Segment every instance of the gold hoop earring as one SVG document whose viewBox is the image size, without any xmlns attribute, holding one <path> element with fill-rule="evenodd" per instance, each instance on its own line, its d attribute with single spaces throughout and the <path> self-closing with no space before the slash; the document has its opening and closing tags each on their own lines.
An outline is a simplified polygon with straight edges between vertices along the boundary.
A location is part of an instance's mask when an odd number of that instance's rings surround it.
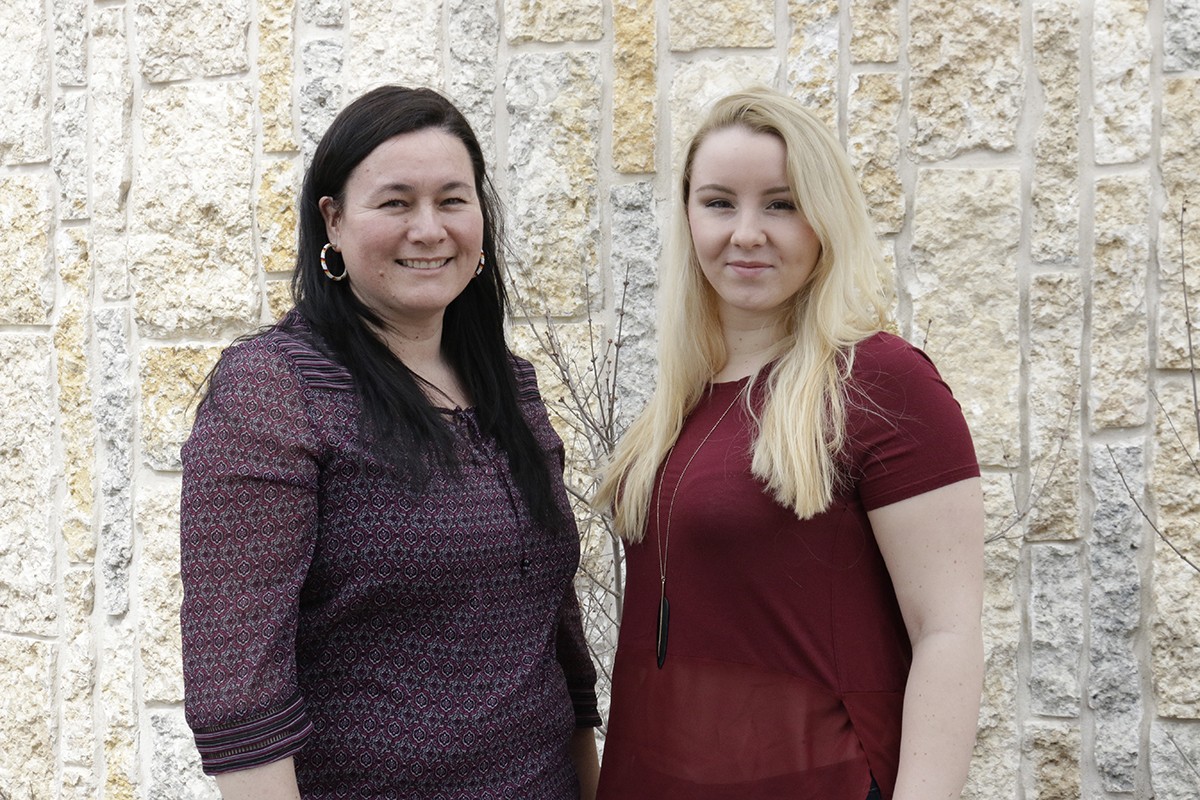
<svg viewBox="0 0 1200 800">
<path fill-rule="evenodd" d="M 486 264 L 485 259 L 485 254 L 482 250 L 481 253 L 480 258 L 476 269 L 474 274 L 477 278 L 483 272 Z"/>
<path fill-rule="evenodd" d="M 332 243 L 327 243 L 321 249 L 319 258 L 321 268 L 327 278 L 333 281 L 341 281 L 346 278 L 347 272 L 343 264 L 343 272 L 339 275 L 335 275 L 329 270 L 327 262 L 327 251 L 333 247 Z M 335 248 L 334 252 L 338 252 Z"/>
</svg>

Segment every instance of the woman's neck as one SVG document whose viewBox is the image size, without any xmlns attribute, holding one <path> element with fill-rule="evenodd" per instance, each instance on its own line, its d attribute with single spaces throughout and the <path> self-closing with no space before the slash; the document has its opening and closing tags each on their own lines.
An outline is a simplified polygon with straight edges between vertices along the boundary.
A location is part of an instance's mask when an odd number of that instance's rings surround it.
<svg viewBox="0 0 1200 800">
<path fill-rule="evenodd" d="M 778 345 L 785 336 L 782 324 L 766 327 L 753 325 L 742 327 L 732 324 L 723 324 L 723 334 L 726 350 L 726 361 L 713 378 L 714 382 L 726 382 L 740 379 L 755 373 L 778 356 Z"/>
</svg>

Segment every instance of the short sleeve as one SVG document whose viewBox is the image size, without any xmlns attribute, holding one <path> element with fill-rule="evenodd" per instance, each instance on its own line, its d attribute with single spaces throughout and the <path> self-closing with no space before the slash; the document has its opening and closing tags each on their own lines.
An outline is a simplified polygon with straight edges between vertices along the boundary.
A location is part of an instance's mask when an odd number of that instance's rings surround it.
<svg viewBox="0 0 1200 800">
<path fill-rule="evenodd" d="M 866 510 L 873 510 L 980 474 L 971 436 L 959 404 L 927 355 L 898 337 L 881 333 L 857 345 L 847 397 L 847 445 L 851 478 Z"/>
<path fill-rule="evenodd" d="M 311 729 L 296 679 L 295 646 L 299 596 L 313 553 L 317 521 L 318 460 L 316 442 L 306 413 L 303 389 L 288 360 L 261 337 L 230 349 L 223 355 L 182 452 L 181 570 L 184 592 L 181 614 L 186 717 L 195 735 L 204 770 L 210 774 L 239 770 L 284 758 L 300 750 Z"/>
</svg>

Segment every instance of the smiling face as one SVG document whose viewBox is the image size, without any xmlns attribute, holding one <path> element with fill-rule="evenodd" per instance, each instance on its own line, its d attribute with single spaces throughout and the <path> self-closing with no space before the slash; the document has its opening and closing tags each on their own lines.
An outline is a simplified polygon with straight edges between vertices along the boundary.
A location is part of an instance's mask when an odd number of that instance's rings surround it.
<svg viewBox="0 0 1200 800">
<path fill-rule="evenodd" d="M 394 137 L 382 143 L 354 168 L 345 185 L 340 202 L 330 197 L 321 197 L 320 206 L 330 243 L 342 254 L 350 286 L 356 297 L 392 328 L 415 334 L 439 328 L 446 308 L 465 288 L 476 272 L 483 241 L 483 217 L 469 153 L 459 138 L 438 128 L 428 128 Z"/>
<path fill-rule="evenodd" d="M 703 140 L 693 156 L 686 213 L 696 254 L 706 280 L 717 295 L 722 325 L 780 326 L 791 308 L 791 300 L 809 279 L 821 253 L 821 245 L 792 194 L 787 174 L 785 145 L 779 137 L 766 133 L 758 133 L 740 125 L 711 131 Z"/>
</svg>

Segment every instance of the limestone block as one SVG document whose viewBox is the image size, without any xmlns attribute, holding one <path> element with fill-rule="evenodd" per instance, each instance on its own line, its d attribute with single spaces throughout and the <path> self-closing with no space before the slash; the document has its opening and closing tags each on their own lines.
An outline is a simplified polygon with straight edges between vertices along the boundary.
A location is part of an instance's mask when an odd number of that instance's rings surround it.
<svg viewBox="0 0 1200 800">
<path fill-rule="evenodd" d="M 621 173 L 650 173 L 656 170 L 656 144 L 658 127 L 657 88 L 657 42 L 656 19 L 652 0 L 615 0 L 613 4 L 613 94 L 612 155 L 614 168 Z"/>
<path fill-rule="evenodd" d="M 94 604 L 95 588 L 90 569 L 67 570 L 64 575 L 63 584 L 65 634 L 62 645 L 59 686 L 59 698 L 62 716 L 62 728 L 60 736 L 60 757 L 65 762 L 91 764 L 94 759 L 96 736 L 93 702 L 96 663 L 92 654 L 94 643 L 90 622 Z"/>
<path fill-rule="evenodd" d="M 304 21 L 323 27 L 336 27 L 343 24 L 343 7 L 342 0 L 300 0 L 299 4 L 301 16 Z"/>
<path fill-rule="evenodd" d="M 0 794 L 6 797 L 49 800 L 52 796 L 55 774 L 55 711 L 54 707 L 56 646 L 45 642 L 0 636 L 0 696 L 0 740 L 5 743 L 0 749 Z"/>
<path fill-rule="evenodd" d="M 989 535 L 985 551 L 985 576 L 983 614 L 985 673 L 977 739 L 968 779 L 963 795 L 968 800 L 989 800 L 1015 796 L 1018 775 L 1019 745 L 1016 714 L 1017 706 L 1017 649 L 1020 636 L 1020 610 L 1017 603 L 1016 581 L 1020 550 L 1019 538 L 992 535 L 993 520 L 1001 519 L 1011 505 L 1011 491 L 1008 475 L 985 473 L 982 480 Z"/>
<path fill-rule="evenodd" d="M 1030 631 L 1030 710 L 1039 716 L 1079 717 L 1081 705 L 1079 674 L 1083 648 L 1083 571 L 1079 549 L 1075 546 L 1047 544 L 1030 548 L 1031 574 L 1031 589 L 1028 608 Z"/>
<path fill-rule="evenodd" d="M 251 20 L 246 0 L 138 0 L 134 14 L 139 59 L 142 75 L 152 83 L 207 77 L 242 74 L 248 71 L 248 33 Z"/>
<path fill-rule="evenodd" d="M 341 108 L 342 85 L 340 77 L 343 64 L 343 50 L 341 44 L 333 40 L 317 40 L 304 43 L 301 55 L 302 77 L 300 96 L 301 144 L 305 167 L 310 163 L 317 144 Z"/>
<path fill-rule="evenodd" d="M 1092 62 L 1093 85 L 1094 157 L 1098 164 L 1130 163 L 1150 155 L 1153 117 L 1150 90 L 1150 60 L 1152 51 L 1148 27 L 1148 0 L 1096 0 L 1093 11 Z"/>
<path fill-rule="evenodd" d="M 411 86 L 439 87 L 442 83 L 440 58 L 443 42 L 441 24 L 441 3 L 404 0 L 357 0 L 349 5 L 347 60 L 348 96 L 353 98 L 378 85 L 396 83 Z"/>
<path fill-rule="evenodd" d="M 1183 71 L 1200 69 L 1200 6 L 1192 0 L 1165 0 L 1163 25 L 1164 53 L 1163 67 L 1167 71 Z"/>
<path fill-rule="evenodd" d="M 92 257 L 96 272 L 98 293 L 102 299 L 112 301 L 129 297 L 128 262 L 126 235 L 127 196 L 130 187 L 132 166 L 131 122 L 133 97 L 125 23 L 127 8 L 123 6 L 92 6 L 91 58 L 92 78 L 88 88 L 92 120 L 90 135 L 93 140 L 91 171 Z"/>
<path fill-rule="evenodd" d="M 172 85 L 143 93 L 142 119 L 143 144 L 133 188 L 131 255 L 137 320 L 143 333 L 160 336 L 194 331 L 209 336 L 223 327 L 243 329 L 258 322 L 260 302 L 254 265 L 252 179 L 254 172 L 253 100 L 248 85 L 239 82 Z"/>
<path fill-rule="evenodd" d="M 914 0 L 910 3 L 909 38 L 911 147 L 918 156 L 929 159 L 947 158 L 978 148 L 1003 151 L 1013 148 L 1025 91 L 1020 40 L 1020 13 L 1016 0 L 981 0 L 967 4 L 954 0 Z"/>
<path fill-rule="evenodd" d="M 769 0 L 740 0 L 736 2 L 714 3 L 703 0 L 668 0 L 669 13 L 670 49 L 676 52 L 697 50 L 710 47 L 772 47 L 775 43 L 775 4 Z"/>
<path fill-rule="evenodd" d="M 1156 719 L 1151 723 L 1150 742 L 1150 770 L 1154 800 L 1191 800 L 1200 795 L 1200 772 L 1195 765 L 1200 764 L 1200 732 L 1194 724 L 1163 719 Z"/>
<path fill-rule="evenodd" d="M 142 690 L 144 699 L 151 703 L 180 703 L 183 699 L 183 688 L 179 610 L 183 591 L 180 577 L 179 528 L 180 487 L 178 479 L 143 487 L 139 494 L 137 506 L 138 530 L 143 547 L 139 562 L 138 603 L 142 623 L 139 631 L 140 659 L 142 667 Z"/>
<path fill-rule="evenodd" d="M 1093 447 L 1090 461 L 1092 468 L 1090 480 L 1095 504 L 1091 521 L 1091 536 L 1087 552 L 1090 579 L 1088 644 L 1089 648 L 1088 702 L 1096 722 L 1093 755 L 1105 791 L 1132 792 L 1135 786 L 1143 708 L 1140 689 L 1137 648 L 1141 618 L 1141 578 L 1136 555 L 1145 542 L 1145 523 L 1133 499 L 1141 500 L 1144 451 L 1140 443 L 1120 443 Z"/>
<path fill-rule="evenodd" d="M 1043 107 L 1035 136 L 1035 157 L 1032 193 L 1033 223 L 1031 240 L 1033 257 L 1040 261 L 1075 264 L 1079 254 L 1079 219 L 1080 209 L 1078 172 L 1080 108 L 1080 41 L 1078 4 L 1069 0 L 1039 0 L 1034 4 L 1033 55 L 1037 78 L 1043 96 Z"/>
<path fill-rule="evenodd" d="M 788 45 L 787 84 L 790 94 L 819 116 L 830 126 L 836 129 L 838 104 L 839 16 L 839 0 L 789 0 L 789 15 L 792 21 L 792 30 Z"/>
<path fill-rule="evenodd" d="M 11 278 L 0 283 L 0 324 L 47 324 L 53 299 L 53 284 L 49 240 L 51 214 L 45 178 L 32 174 L 11 174 L 0 177 L 0 221 L 0 252 L 4 252 L 10 264 L 21 265 Z"/>
<path fill-rule="evenodd" d="M 55 47 L 54 66 L 56 81 L 60 86 L 83 86 L 87 84 L 87 11 L 89 3 L 85 0 L 57 0 L 53 3 L 54 13 L 54 43 Z"/>
<path fill-rule="evenodd" d="M 603 5 L 599 0 L 579 0 L 569 3 L 563 3 L 556 0 L 503 0 L 506 37 L 510 43 L 592 41 L 600 39 L 602 35 Z"/>
<path fill-rule="evenodd" d="M 962 406 L 981 464 L 1001 466 L 1013 465 L 1020 454 L 1018 292 L 1015 261 L 1021 231 L 1018 171 L 999 169 L 925 169 L 917 175 L 910 262 L 901 277 L 912 302 L 914 328 L 925 331 L 926 349 Z"/>
<path fill-rule="evenodd" d="M 93 520 L 96 425 L 92 411 L 91 374 L 87 357 L 91 350 L 91 338 L 88 320 L 92 282 L 86 230 L 79 228 L 67 228 L 59 231 L 55 245 L 64 294 L 53 336 L 56 366 L 65 495 L 60 512 L 60 528 L 65 541 L 68 561 L 87 563 L 93 559 L 95 550 L 94 535 L 91 529 Z"/>
<path fill-rule="evenodd" d="M 122 615 L 128 609 L 128 580 L 133 541 L 131 488 L 133 471 L 133 444 L 134 432 L 131 357 L 128 349 L 131 335 L 128 311 L 118 308 L 101 308 L 95 312 L 97 383 L 95 394 L 95 416 L 104 461 L 98 465 L 100 480 L 99 536 L 100 540 L 103 595 L 106 614 Z"/>
<path fill-rule="evenodd" d="M 139 366 L 141 451 L 146 465 L 157 470 L 181 470 L 179 450 L 190 432 L 196 406 L 204 391 L 206 378 L 219 357 L 223 348 L 188 345 L 171 345 L 142 349 Z"/>
<path fill-rule="evenodd" d="M 671 163 L 677 167 L 681 163 L 685 144 L 695 131 L 713 102 L 733 92 L 760 85 L 775 86 L 780 67 L 779 59 L 763 56 L 724 56 L 716 59 L 676 64 L 670 91 L 670 115 Z"/>
<path fill-rule="evenodd" d="M 1144 423 L 1148 412 L 1145 385 L 1149 358 L 1145 286 L 1150 243 L 1146 224 L 1151 188 L 1145 175 L 1124 175 L 1097 180 L 1094 200 L 1095 234 L 1093 250 L 1090 398 L 1091 426 L 1094 431 L 1108 427 L 1134 427 Z"/>
<path fill-rule="evenodd" d="M 658 284 L 658 265 L 662 247 L 653 186 L 649 181 L 612 187 L 609 203 L 612 215 L 610 263 L 617 317 L 616 322 L 620 346 L 617 362 L 618 427 L 622 430 L 631 423 L 647 402 L 656 382 L 656 311 L 655 296 Z"/>
<path fill-rule="evenodd" d="M 137 657 L 136 629 L 128 619 L 104 627 L 98 655 L 98 709 L 100 718 L 106 722 L 103 741 L 105 772 L 105 790 L 102 797 L 137 798 L 136 788 L 140 782 L 141 767 L 139 753 L 139 710 L 135 701 L 135 661 Z"/>
<path fill-rule="evenodd" d="M 599 300 L 599 286 L 595 282 L 599 230 L 597 186 L 600 127 L 600 64 L 594 53 L 579 53 L 523 54 L 513 58 L 504 82 L 510 121 L 508 181 L 511 237 L 521 263 L 509 264 L 517 292 L 530 315 L 572 316 L 584 311 L 589 296 Z"/>
<path fill-rule="evenodd" d="M 1160 166 L 1166 198 L 1158 226 L 1158 259 L 1157 352 L 1156 365 L 1161 368 L 1188 369 L 1190 365 L 1186 320 L 1190 310 L 1193 326 L 1200 324 L 1200 196 L 1196 186 L 1196 175 L 1200 175 L 1200 150 L 1194 144 L 1200 140 L 1200 79 L 1172 79 L 1164 83 L 1160 148 Z M 1192 327 L 1192 348 L 1200 347 L 1200 329 Z M 1190 309 L 1184 309 L 1185 281 Z"/>
<path fill-rule="evenodd" d="M 850 22 L 851 26 L 850 53 L 851 60 L 856 63 L 872 62 L 893 63 L 899 59 L 900 43 L 898 0 L 850 0 Z"/>
<path fill-rule="evenodd" d="M 1080 356 L 1083 340 L 1084 299 L 1080 276 L 1074 273 L 1052 273 L 1033 276 L 1029 292 L 1030 324 L 1028 366 L 1028 385 L 1037 389 L 1027 393 L 1031 468 L 1026 536 L 1032 539 L 1074 539 L 1078 537 L 1080 521 L 1079 468 L 1082 453 L 1079 432 L 1080 404 Z"/>
<path fill-rule="evenodd" d="M 10 333 L 0 337 L 0 464 L 4 464 L 4 480 L 0 484 L 0 614 L 0 631 L 52 637 L 58 634 L 56 584 L 55 532 L 50 527 L 54 505 L 55 466 L 53 458 L 55 409 L 51 343 L 48 336 Z"/>
<path fill-rule="evenodd" d="M 150 800 L 219 800 L 220 796 L 214 780 L 202 773 L 199 756 L 194 744 L 192 735 L 181 713 L 175 710 L 158 710 L 150 713 L 151 751 L 151 765 L 146 797 Z"/>
<path fill-rule="evenodd" d="M 63 766 L 60 788 L 59 800 L 95 800 L 102 795 L 98 783 L 97 771 L 90 765 L 84 768 L 69 766 Z"/>
<path fill-rule="evenodd" d="M 1033 778 L 1033 793 L 1028 796 L 1044 800 L 1077 800 L 1082 797 L 1081 733 L 1075 723 L 1063 724 L 1033 722 L 1026 727 L 1022 747 L 1022 755 L 1025 762 L 1031 765 Z"/>
<path fill-rule="evenodd" d="M 448 95 L 471 124 L 484 152 L 486 162 L 489 166 L 497 164 L 495 154 L 495 94 L 498 65 L 498 45 L 501 34 L 497 3 L 479 3 L 474 0 L 449 0 L 447 14 L 447 40 L 449 55 L 446 72 Z"/>
<path fill-rule="evenodd" d="M 904 222 L 905 212 L 905 197 L 900 175 L 898 127 L 902 101 L 898 77 L 891 74 L 877 73 L 851 76 L 847 111 L 848 121 L 847 150 L 856 171 L 878 233 L 883 234 L 899 232 Z"/>
<path fill-rule="evenodd" d="M 291 273 L 295 265 L 297 233 L 297 205 L 302 177 L 298 174 L 292 159 L 262 163 L 256 207 L 256 215 L 259 244 L 258 250 L 261 267 L 265 272 Z"/>
<path fill-rule="evenodd" d="M 266 290 L 267 312 L 269 320 L 274 321 L 278 320 L 292 308 L 294 304 L 291 292 L 290 280 L 281 280 L 271 280 L 266 282 Z"/>
<path fill-rule="evenodd" d="M 87 217 L 89 170 L 87 151 L 87 95 L 73 92 L 60 94 L 56 99 L 53 116 L 53 145 L 52 166 L 58 183 L 58 205 L 59 217 L 64 220 L 81 219 Z"/>
<path fill-rule="evenodd" d="M 1200 609 L 1195 600 L 1200 587 L 1200 474 L 1196 468 L 1200 455 L 1194 437 L 1196 414 L 1189 380 L 1178 379 L 1161 382 L 1155 389 L 1159 405 L 1155 417 L 1155 442 L 1151 482 L 1154 504 L 1157 508 L 1154 572 L 1154 611 L 1151 644 L 1152 665 L 1158 713 L 1165 717 L 1200 718 L 1200 675 L 1194 666 L 1200 658 Z"/>
<path fill-rule="evenodd" d="M 293 126 L 292 83 L 294 74 L 293 61 L 294 39 L 292 33 L 292 22 L 296 0 L 264 0 L 259 4 L 257 17 L 258 33 L 258 70 L 260 85 L 258 100 L 262 127 L 262 147 L 264 152 L 288 152 L 297 150 Z"/>
<path fill-rule="evenodd" d="M 46 4 L 40 0 L 9 0 L 0 5 L 0 28 L 6 42 L 21 43 L 20 57 L 8 57 L 0 60 L 0 85 L 5 88 L 0 94 L 0 165 L 27 164 L 47 161 L 50 151 L 49 137 L 51 104 L 45 99 L 49 96 L 49 55 L 44 32 L 46 21 Z M 0 219 L 8 219 L 1 213 Z"/>
</svg>

